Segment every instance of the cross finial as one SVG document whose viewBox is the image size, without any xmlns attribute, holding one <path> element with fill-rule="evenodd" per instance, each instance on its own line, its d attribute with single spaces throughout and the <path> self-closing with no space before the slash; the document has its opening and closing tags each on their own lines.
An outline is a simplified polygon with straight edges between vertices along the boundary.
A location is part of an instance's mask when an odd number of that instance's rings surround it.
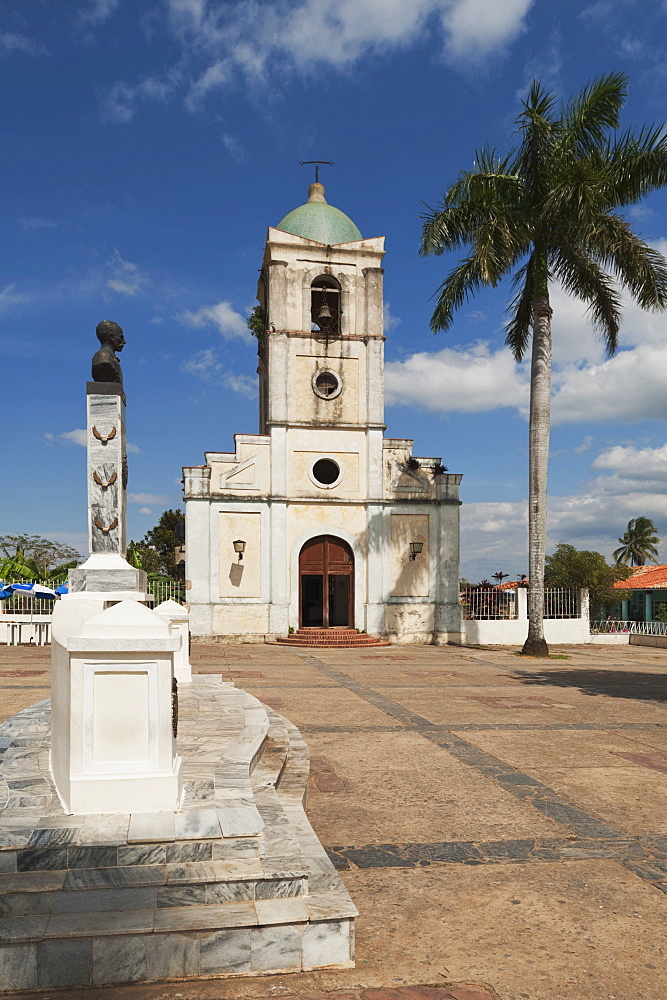
<svg viewBox="0 0 667 1000">
<path fill-rule="evenodd" d="M 319 183 L 319 165 L 334 165 L 334 161 L 323 161 L 314 160 L 310 161 L 300 161 L 300 165 L 315 164 L 315 183 Z"/>
</svg>

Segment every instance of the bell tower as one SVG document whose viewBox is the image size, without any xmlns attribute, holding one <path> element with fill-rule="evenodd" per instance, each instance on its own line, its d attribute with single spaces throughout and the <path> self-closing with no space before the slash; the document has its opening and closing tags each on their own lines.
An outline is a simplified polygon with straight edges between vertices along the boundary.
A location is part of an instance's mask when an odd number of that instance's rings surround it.
<svg viewBox="0 0 667 1000">
<path fill-rule="evenodd" d="M 349 216 L 328 203 L 317 175 L 305 201 L 268 230 L 258 287 L 260 420 L 259 434 L 234 434 L 234 452 L 206 452 L 204 466 L 185 467 L 187 577 L 193 634 L 236 636 L 262 642 L 267 635 L 289 643 L 302 630 L 342 629 L 401 642 L 447 642 L 460 636 L 458 533 L 458 474 L 449 474 L 439 458 L 412 456 L 412 439 L 385 439 L 383 387 L 384 378 L 383 277 L 384 237 L 365 238 Z"/>
<path fill-rule="evenodd" d="M 260 433 L 271 436 L 285 460 L 294 470 L 303 464 L 298 455 L 330 455 L 329 467 L 306 462 L 300 482 L 290 483 L 298 495 L 318 493 L 325 487 L 327 500 L 332 494 L 381 497 L 382 436 L 384 429 L 383 388 L 383 275 L 384 237 L 366 239 L 348 216 L 326 202 L 324 186 L 317 181 L 310 185 L 308 201 L 285 216 L 277 226 L 269 228 L 257 296 L 265 318 L 265 331 L 259 342 Z M 338 464 L 335 454 L 355 456 Z M 321 471 L 330 476 L 330 483 L 321 481 Z"/>
</svg>

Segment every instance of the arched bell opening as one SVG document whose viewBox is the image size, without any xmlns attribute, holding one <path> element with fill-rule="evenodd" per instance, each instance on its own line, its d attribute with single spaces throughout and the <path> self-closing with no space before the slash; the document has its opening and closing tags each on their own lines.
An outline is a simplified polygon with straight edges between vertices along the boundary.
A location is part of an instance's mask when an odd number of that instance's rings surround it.
<svg viewBox="0 0 667 1000">
<path fill-rule="evenodd" d="M 323 275 L 316 278 L 311 284 L 311 327 L 313 331 L 321 333 L 328 339 L 339 335 L 341 331 L 341 291 L 340 286 L 336 279 L 329 275 Z"/>
<path fill-rule="evenodd" d="M 322 534 L 304 543 L 299 555 L 299 623 L 301 628 L 317 628 L 354 627 L 354 557 L 351 547 L 342 539 Z"/>
</svg>

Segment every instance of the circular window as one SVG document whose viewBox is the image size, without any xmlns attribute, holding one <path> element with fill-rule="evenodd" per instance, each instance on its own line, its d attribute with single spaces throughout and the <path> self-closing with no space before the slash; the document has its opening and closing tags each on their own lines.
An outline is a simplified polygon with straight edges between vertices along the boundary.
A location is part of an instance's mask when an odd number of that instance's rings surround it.
<svg viewBox="0 0 667 1000">
<path fill-rule="evenodd" d="M 318 371 L 313 378 L 312 384 L 313 390 L 320 398 L 331 399 L 339 395 L 342 389 L 342 384 L 338 374 L 328 369 Z"/>
<path fill-rule="evenodd" d="M 339 466 L 333 459 L 327 458 L 321 458 L 314 463 L 312 469 L 312 477 L 314 482 L 318 485 L 330 488 L 338 483 L 341 477 L 341 471 Z"/>
</svg>

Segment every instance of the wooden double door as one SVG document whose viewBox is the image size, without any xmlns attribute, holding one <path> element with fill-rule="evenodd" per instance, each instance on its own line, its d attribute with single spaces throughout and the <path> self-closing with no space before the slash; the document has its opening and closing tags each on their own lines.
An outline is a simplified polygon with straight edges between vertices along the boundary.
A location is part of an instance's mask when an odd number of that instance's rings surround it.
<svg viewBox="0 0 667 1000">
<path fill-rule="evenodd" d="M 354 627 L 354 557 L 350 546 L 340 539 L 326 535 L 310 539 L 301 549 L 299 561 L 300 627 L 309 628 Z"/>
</svg>

